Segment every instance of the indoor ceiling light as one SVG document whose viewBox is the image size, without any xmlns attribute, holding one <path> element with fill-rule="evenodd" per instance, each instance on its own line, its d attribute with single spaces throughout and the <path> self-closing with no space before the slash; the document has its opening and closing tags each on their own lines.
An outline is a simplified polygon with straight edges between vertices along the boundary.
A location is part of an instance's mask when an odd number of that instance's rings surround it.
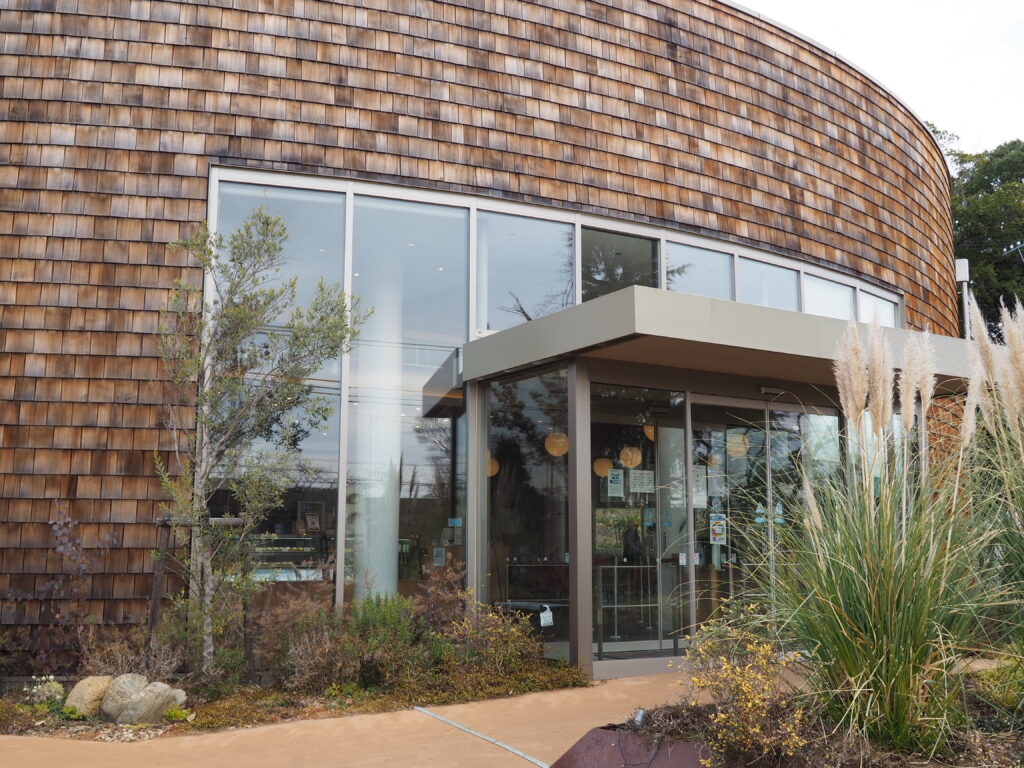
<svg viewBox="0 0 1024 768">
<path fill-rule="evenodd" d="M 544 441 L 545 450 L 552 456 L 559 457 L 565 455 L 569 449 L 569 443 L 567 434 L 560 432 L 554 432 L 547 435 Z"/>
<path fill-rule="evenodd" d="M 639 447 L 632 446 L 626 446 L 620 451 L 619 458 L 622 464 L 626 467 L 632 469 L 640 465 L 642 458 L 642 453 Z"/>
</svg>

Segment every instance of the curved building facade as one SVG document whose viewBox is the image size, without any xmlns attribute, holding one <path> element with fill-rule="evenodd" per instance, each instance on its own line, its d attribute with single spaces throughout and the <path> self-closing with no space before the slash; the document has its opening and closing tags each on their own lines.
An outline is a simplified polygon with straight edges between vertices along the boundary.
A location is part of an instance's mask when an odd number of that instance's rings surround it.
<svg viewBox="0 0 1024 768">
<path fill-rule="evenodd" d="M 535 612 L 554 644 L 579 661 L 589 632 L 598 658 L 651 650 L 641 627 L 658 626 L 657 649 L 702 620 L 704 593 L 718 595 L 743 559 L 712 533 L 730 520 L 731 475 L 710 462 L 717 455 L 735 460 L 764 487 L 761 505 L 770 512 L 785 495 L 779 485 L 812 433 L 838 433 L 840 423 L 823 395 L 833 331 L 847 318 L 955 337 L 957 324 L 947 166 L 926 127 L 895 96 L 834 54 L 749 12 L 713 0 L 357 3 L 304 0 L 239 0 L 219 3 L 55 0 L 10 3 L 0 18 L 0 341 L 0 472 L 0 623 L 45 626 L 71 605 L 106 622 L 141 622 L 160 587 L 152 577 L 161 501 L 153 456 L 170 448 L 155 337 L 160 311 L 175 280 L 202 283 L 201 271 L 167 246 L 207 221 L 226 233 L 260 203 L 285 218 L 300 297 L 320 276 L 339 281 L 375 311 L 352 351 L 311 382 L 338 402 L 335 420 L 304 447 L 321 472 L 293 490 L 268 525 L 283 545 L 267 554 L 267 577 L 313 579 L 348 572 L 353 592 L 406 590 L 447 559 L 468 560 L 471 581 L 492 600 Z M 52 589 L 55 504 L 70 511 L 85 549 L 96 554 L 77 597 Z M 627 425 L 648 442 L 629 446 Z M 792 450 L 773 447 L 784 432 Z"/>
</svg>

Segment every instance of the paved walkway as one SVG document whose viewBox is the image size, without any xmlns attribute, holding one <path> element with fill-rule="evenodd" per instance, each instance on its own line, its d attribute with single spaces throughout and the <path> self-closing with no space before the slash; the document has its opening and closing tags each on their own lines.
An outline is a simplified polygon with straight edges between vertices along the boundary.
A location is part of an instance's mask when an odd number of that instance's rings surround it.
<svg viewBox="0 0 1024 768">
<path fill-rule="evenodd" d="M 291 768 L 373 768 L 377 766 L 407 766 L 421 768 L 520 768 L 551 764 L 590 728 L 625 719 L 635 708 L 656 706 L 679 698 L 678 673 L 671 672 L 652 676 L 603 681 L 588 687 L 466 704 L 431 708 L 428 712 L 408 711 L 286 723 L 193 736 L 167 737 L 144 742 L 112 744 L 51 738 L 0 736 L 0 768 Z M 517 754 L 486 739 L 494 740 L 522 754 Z"/>
</svg>

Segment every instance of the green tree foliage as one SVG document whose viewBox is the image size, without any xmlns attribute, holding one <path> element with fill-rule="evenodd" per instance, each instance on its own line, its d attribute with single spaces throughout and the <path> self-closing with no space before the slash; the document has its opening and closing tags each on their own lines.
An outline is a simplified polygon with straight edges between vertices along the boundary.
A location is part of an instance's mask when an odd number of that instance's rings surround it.
<svg viewBox="0 0 1024 768">
<path fill-rule="evenodd" d="M 952 187 L 952 209 L 954 225 L 954 245 L 956 257 L 970 260 L 972 289 L 989 329 L 997 332 L 1000 303 L 1005 302 L 1012 304 L 1014 296 L 1024 296 L 1024 263 L 1019 252 L 1006 253 L 1007 246 L 1024 239 L 1024 141 L 1016 140 L 1001 145 L 993 150 L 974 155 L 953 150 L 946 152 L 953 166 Z"/>
<path fill-rule="evenodd" d="M 340 286 L 320 283 L 309 307 L 295 307 L 296 280 L 282 280 L 278 274 L 285 261 L 283 248 L 288 233 L 282 220 L 258 207 L 228 239 L 202 229 L 188 240 L 173 245 L 185 249 L 205 272 L 207 291 L 179 281 L 161 318 L 159 350 L 175 393 L 166 421 L 174 436 L 174 465 L 159 468 L 172 516 L 190 532 L 190 626 L 199 630 L 203 671 L 212 672 L 215 665 L 215 642 L 247 582 L 248 551 L 257 525 L 280 502 L 284 491 L 304 469 L 299 450 L 301 440 L 331 417 L 331 401 L 315 394 L 307 380 L 329 360 L 339 357 L 352 339 L 358 319 Z M 230 528 L 211 520 L 210 502 L 223 489 L 230 492 L 237 514 Z"/>
</svg>

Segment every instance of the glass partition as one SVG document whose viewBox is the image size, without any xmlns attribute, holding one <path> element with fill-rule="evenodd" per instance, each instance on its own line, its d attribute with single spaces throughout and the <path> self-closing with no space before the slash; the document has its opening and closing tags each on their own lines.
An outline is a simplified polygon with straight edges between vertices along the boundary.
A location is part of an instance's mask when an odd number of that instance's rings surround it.
<svg viewBox="0 0 1024 768">
<path fill-rule="evenodd" d="M 357 195 L 354 204 L 352 271 L 352 291 L 373 314 L 363 323 L 350 355 L 347 491 L 347 515 L 352 543 L 351 583 L 355 600 L 372 593 L 416 593 L 419 579 L 461 552 L 461 532 L 453 536 L 447 521 L 453 517 L 452 472 L 457 431 L 451 415 L 432 417 L 423 412 L 423 386 L 450 354 L 466 340 L 468 319 L 468 209 Z"/>
<path fill-rule="evenodd" d="M 569 622 L 568 474 L 569 452 L 566 370 L 560 369 L 490 383 L 487 404 L 487 452 L 485 467 L 488 480 L 486 600 L 493 604 L 529 614 L 546 645 L 547 655 L 568 658 Z"/>
<path fill-rule="evenodd" d="M 648 238 L 584 227 L 582 231 L 582 300 L 587 301 L 633 285 L 655 287 L 658 283 L 657 241 Z"/>
<path fill-rule="evenodd" d="M 731 254 L 675 243 L 668 243 L 666 247 L 667 271 L 667 286 L 670 290 L 712 298 L 733 299 L 733 258 Z"/>
<path fill-rule="evenodd" d="M 483 211 L 477 214 L 477 328 L 489 330 L 502 330 L 571 306 L 574 300 L 574 228 L 571 224 Z"/>
</svg>

